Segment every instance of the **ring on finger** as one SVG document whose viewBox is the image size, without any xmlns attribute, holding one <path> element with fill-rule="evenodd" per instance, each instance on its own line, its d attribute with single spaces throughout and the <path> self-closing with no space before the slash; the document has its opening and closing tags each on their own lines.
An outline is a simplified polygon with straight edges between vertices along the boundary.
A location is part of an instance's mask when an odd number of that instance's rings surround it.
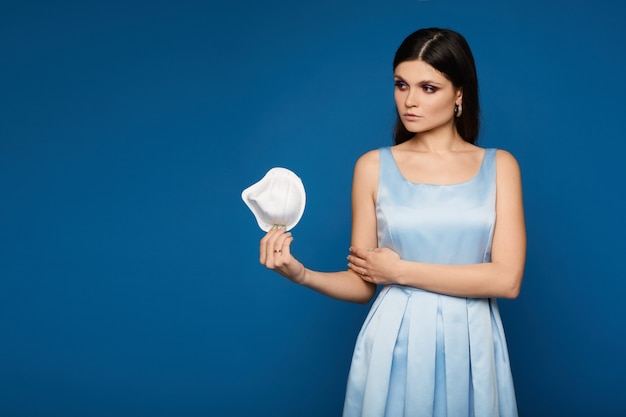
<svg viewBox="0 0 626 417">
<path fill-rule="evenodd" d="M 273 252 L 276 253 L 280 253 L 283 251 L 280 249 L 274 249 Z"/>
</svg>

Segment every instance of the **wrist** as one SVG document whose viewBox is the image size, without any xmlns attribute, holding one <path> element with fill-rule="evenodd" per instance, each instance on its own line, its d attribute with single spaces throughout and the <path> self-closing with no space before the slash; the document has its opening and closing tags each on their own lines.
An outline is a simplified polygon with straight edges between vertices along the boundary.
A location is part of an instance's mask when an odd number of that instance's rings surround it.
<svg viewBox="0 0 626 417">
<path fill-rule="evenodd" d="M 397 273 L 396 280 L 397 284 L 407 286 L 405 285 L 409 285 L 409 270 L 410 262 L 408 261 L 403 260 L 399 260 L 397 269 Z"/>
<path fill-rule="evenodd" d="M 303 266 L 305 265 L 300 264 L 301 269 L 300 270 L 292 279 L 293 282 L 299 285 L 305 285 L 306 280 L 307 282 L 308 270 Z"/>
</svg>

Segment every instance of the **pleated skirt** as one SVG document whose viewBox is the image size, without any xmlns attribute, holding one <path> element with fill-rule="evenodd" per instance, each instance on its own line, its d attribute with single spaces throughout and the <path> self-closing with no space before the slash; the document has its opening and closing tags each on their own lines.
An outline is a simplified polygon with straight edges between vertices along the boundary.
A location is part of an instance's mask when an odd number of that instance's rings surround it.
<svg viewBox="0 0 626 417">
<path fill-rule="evenodd" d="M 343 417 L 517 417 L 517 407 L 505 336 L 496 300 L 446 296 L 414 288 L 393 285 L 383 288 L 374 302 L 357 338 L 348 379 Z"/>
</svg>

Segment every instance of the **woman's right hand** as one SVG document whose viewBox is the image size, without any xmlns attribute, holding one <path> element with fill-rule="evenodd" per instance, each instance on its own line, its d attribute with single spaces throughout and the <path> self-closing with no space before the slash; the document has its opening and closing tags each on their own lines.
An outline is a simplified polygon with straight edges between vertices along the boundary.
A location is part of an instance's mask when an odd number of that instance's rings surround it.
<svg viewBox="0 0 626 417">
<path fill-rule="evenodd" d="M 260 246 L 260 263 L 266 267 L 284 276 L 298 284 L 302 284 L 305 273 L 305 269 L 303 265 L 290 254 L 290 246 L 294 238 L 290 232 L 286 232 L 284 228 L 280 227 L 274 227 L 261 239 Z"/>
</svg>

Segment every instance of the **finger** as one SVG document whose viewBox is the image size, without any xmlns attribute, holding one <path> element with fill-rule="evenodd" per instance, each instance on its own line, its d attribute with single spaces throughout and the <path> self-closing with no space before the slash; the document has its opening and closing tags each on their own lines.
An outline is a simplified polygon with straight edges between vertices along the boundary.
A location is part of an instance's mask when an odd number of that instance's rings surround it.
<svg viewBox="0 0 626 417">
<path fill-rule="evenodd" d="M 269 238 L 266 245 L 266 250 L 268 263 L 267 267 L 274 268 L 277 263 L 277 258 L 280 253 L 280 247 L 277 243 L 283 234 L 283 230 L 275 229 L 270 236 L 270 240 Z"/>
<path fill-rule="evenodd" d="M 266 264 L 267 258 L 267 249 L 268 241 L 273 238 L 272 237 L 273 233 L 273 229 L 270 229 L 264 236 L 260 241 L 260 263 L 264 265 Z"/>
<path fill-rule="evenodd" d="M 373 278 L 370 276 L 366 274 L 358 274 L 361 279 L 368 282 L 374 282 Z"/>
<path fill-rule="evenodd" d="M 292 240 L 293 242 L 293 237 L 291 233 L 287 232 L 280 237 L 276 243 L 276 249 L 282 250 L 280 251 L 282 252 L 278 253 L 284 256 L 290 255 L 290 247 Z"/>
<path fill-rule="evenodd" d="M 292 234 L 288 232 L 287 233 L 283 233 L 278 236 L 270 249 L 275 257 L 281 257 L 288 248 L 289 244 L 289 240 Z"/>
<path fill-rule="evenodd" d="M 375 282 L 372 277 L 363 274 L 359 274 L 360 278 L 365 281 L 373 283 L 375 283 Z"/>
<path fill-rule="evenodd" d="M 363 275 L 366 276 L 367 274 L 367 268 L 357 265 L 352 262 L 350 262 L 349 261 L 348 266 L 351 270 L 355 272 L 359 275 Z"/>
<path fill-rule="evenodd" d="M 269 267 L 272 260 L 273 250 L 276 240 L 282 232 L 275 228 L 271 228 L 261 240 L 260 245 L 260 260 L 261 264 Z"/>
<path fill-rule="evenodd" d="M 354 255 L 360 258 L 365 259 L 368 255 L 369 253 L 373 251 L 373 248 L 366 248 L 368 249 L 355 247 L 350 247 L 350 252 Z"/>
<path fill-rule="evenodd" d="M 367 260 L 353 253 L 354 254 L 348 255 L 347 259 L 350 260 L 348 261 L 357 267 L 364 268 L 367 266 Z"/>
</svg>

